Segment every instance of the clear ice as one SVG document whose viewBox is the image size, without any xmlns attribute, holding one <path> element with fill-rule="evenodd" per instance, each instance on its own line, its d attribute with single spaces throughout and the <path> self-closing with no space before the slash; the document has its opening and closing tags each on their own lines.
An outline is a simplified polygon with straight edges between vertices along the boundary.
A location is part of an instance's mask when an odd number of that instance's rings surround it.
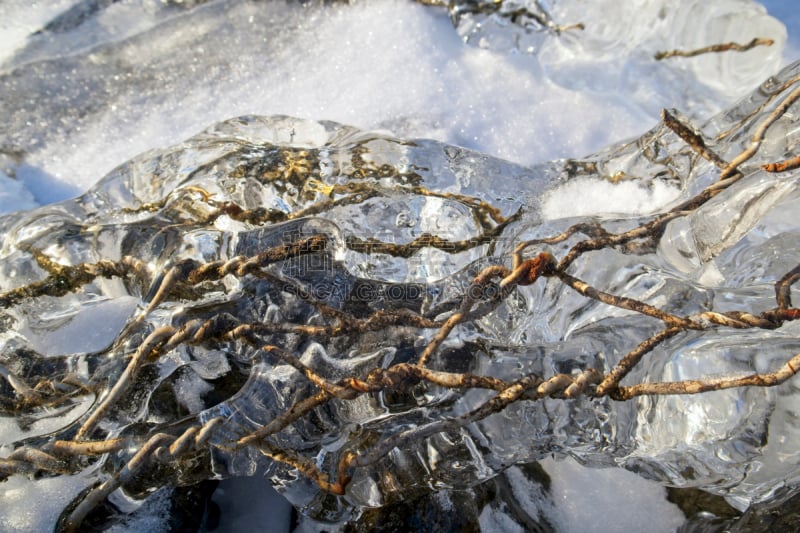
<svg viewBox="0 0 800 533">
<path fill-rule="evenodd" d="M 695 196 L 718 179 L 719 171 L 664 125 L 588 157 L 524 166 L 452 144 L 367 131 L 330 121 L 250 115 L 223 121 L 178 145 L 149 151 L 120 166 L 80 197 L 0 218 L 0 297 L 43 281 L 49 295 L 4 299 L 0 319 L 0 475 L 19 467 L 14 452 L 72 439 L 107 399 L 146 338 L 163 328 L 182 332 L 213 319 L 221 331 L 234 324 L 259 324 L 258 342 L 276 347 L 331 382 L 418 360 L 438 329 L 409 320 L 361 331 L 318 333 L 343 317 L 357 323 L 379 315 L 444 320 L 454 312 L 476 275 L 491 265 L 511 266 L 511 254 L 521 241 L 552 237 L 579 223 L 617 232 L 631 229 Z M 223 420 L 199 449 L 129 480 L 107 497 L 121 510 L 135 509 L 155 488 L 263 473 L 301 512 L 323 522 L 341 523 L 420 494 L 462 499 L 461 489 L 518 481 L 531 494 L 527 513 L 544 500 L 527 469 L 547 456 L 569 456 L 590 467 L 620 466 L 668 486 L 698 488 L 723 496 L 736 508 L 795 497 L 800 467 L 797 439 L 797 378 L 775 387 L 743 387 L 691 395 L 646 396 L 622 402 L 590 394 L 519 401 L 463 427 L 443 424 L 477 408 L 496 394 L 493 390 L 445 388 L 427 382 L 325 402 L 265 439 L 266 447 L 233 445 L 320 391 L 289 359 L 239 340 L 213 334 L 156 351 L 89 433 L 94 439 L 130 439 L 131 446 L 71 462 L 57 504 L 66 509 L 94 485 L 116 477 L 145 440 L 160 433 L 179 434 L 188 427 Z M 760 167 L 796 155 L 800 131 L 797 103 L 768 129 L 756 155 L 741 166 L 744 177 L 699 207 L 669 222 L 658 238 L 636 249 L 607 247 L 581 255 L 568 272 L 609 293 L 633 298 L 678 316 L 744 311 L 756 315 L 775 307 L 775 282 L 800 264 L 797 170 L 774 174 Z M 724 82 L 694 89 L 683 109 L 692 119 L 763 75 L 764 62 L 711 54 L 680 70 L 656 69 L 651 59 L 654 51 L 688 45 L 710 13 L 720 41 L 754 31 L 786 39 L 779 24 L 748 2 L 749 17 L 728 18 L 742 2 L 684 2 L 680 10 L 640 1 L 628 34 L 603 23 L 579 27 L 573 23 L 623 18 L 625 7 L 569 2 L 450 2 L 449 15 L 460 36 L 470 45 L 535 54 L 550 80 L 571 91 L 592 78 L 599 92 L 637 72 L 632 99 L 644 108 L 661 106 L 664 85 L 679 94 L 687 76 L 712 68 Z M 599 303 L 550 278 L 517 288 L 456 327 L 433 354 L 429 368 L 503 379 L 610 370 L 639 343 L 664 327 L 657 319 Z M 9 63 L 19 75 L 1 77 L 0 84 L 66 84 L 72 89 L 32 110 L 0 101 L 11 132 L 4 142 L 48 148 L 67 130 L 106 121 L 126 83 L 98 61 L 100 94 L 88 93 L 81 76 L 65 81 L 77 54 L 137 57 L 140 45 L 135 38 L 114 48 L 85 52 L 98 43 L 81 37 L 88 23 L 108 41 L 143 34 L 166 44 L 188 4 L 119 5 L 93 20 L 81 2 L 55 19 Z M 655 347 L 624 380 L 622 385 L 774 372 L 800 351 L 799 322 L 787 321 L 774 329 L 713 327 L 682 332 Z M 800 79 L 800 63 L 794 63 L 712 119 L 695 125 L 712 150 L 728 162 L 748 146 L 755 131 Z M 325 245 L 244 273 L 234 272 L 159 294 L 166 276 L 210 263 L 224 264 L 316 237 Z M 190 93 L 198 78 L 184 78 L 174 66 L 185 59 L 165 49 L 149 66 L 154 74 L 134 90 L 154 96 L 159 117 L 173 108 L 159 87 L 171 84 Z M 332 496 L 292 465 L 265 456 L 277 449 L 294 451 L 334 481 L 343 454 L 360 454 L 344 496 Z M 130 256 L 141 262 L 121 275 L 99 276 L 85 283 L 63 274 L 70 265 L 117 263 Z M 265 15 L 295 24 L 300 8 L 240 5 L 231 12 L 237 23 Z M 602 213 L 597 192 L 624 189 L 659 198 L 650 208 L 617 203 Z M 633 28 L 659 25 L 685 28 L 670 41 L 646 42 Z M 533 247 L 525 254 L 551 253 L 558 259 L 586 235 L 578 233 L 558 243 Z M 220 4 L 210 3 L 200 20 L 218 30 Z M 146 13 L 122 32 L 128 10 Z M 240 36 L 254 54 L 257 32 Z M 214 63 L 227 64 L 223 50 L 209 50 Z M 70 34 L 67 49 L 49 35 Z M 205 36 L 191 35 L 187 49 L 195 49 Z M 290 38 L 288 30 L 267 36 L 275 42 Z M 219 91 L 236 93 L 234 76 Z M 19 474 L 6 483 L 24 485 Z M 389 440 L 405 432 L 414 438 Z"/>
<path fill-rule="evenodd" d="M 437 329 L 405 323 L 340 336 L 281 329 L 281 325 L 324 326 L 339 312 L 360 320 L 381 312 L 410 313 L 431 319 L 449 315 L 483 267 L 506 264 L 518 242 L 559 234 L 578 222 L 600 223 L 608 230 L 627 230 L 648 220 L 648 214 L 543 219 L 542 203 L 562 187 L 599 180 L 624 180 L 648 190 L 663 185 L 675 191 L 667 211 L 714 182 L 720 172 L 665 126 L 587 158 L 526 167 L 437 141 L 400 139 L 339 124 L 275 116 L 245 116 L 225 121 L 174 147 L 148 152 L 119 167 L 77 199 L 3 217 L 0 230 L 6 236 L 0 255 L 0 285 L 7 291 L 49 279 L 47 261 L 69 266 L 135 256 L 144 264 L 135 274 L 98 279 L 60 296 L 28 297 L 8 304 L 2 315 L 3 444 L 8 449 L 71 437 L 123 373 L 129 358 L 148 335 L 164 325 L 178 329 L 214 318 L 227 323 L 264 324 L 259 343 L 278 346 L 330 381 L 416 360 Z M 521 401 L 469 425 L 425 434 L 378 454 L 369 451 L 392 435 L 462 415 L 489 399 L 494 391 L 446 389 L 423 381 L 401 392 L 384 391 L 328 401 L 267 439 L 271 446 L 301 453 L 334 479 L 340 454 L 353 450 L 364 455 L 343 498 L 330 496 L 289 465 L 268 459 L 254 447 L 230 447 L 315 392 L 315 385 L 293 365 L 243 341 L 209 338 L 168 347 L 142 367 L 132 386 L 100 421 L 96 435 L 141 437 L 223 417 L 206 450 L 160 478 L 156 485 L 251 474 L 264 467 L 275 485 L 304 513 L 335 522 L 363 509 L 399 502 L 410 492 L 470 487 L 514 465 L 564 453 L 592 466 L 620 465 L 663 483 L 717 492 L 743 508 L 798 480 L 800 460 L 795 444 L 797 380 L 772 388 L 738 388 L 693 395 L 643 397 L 625 402 L 587 396 Z M 638 249 L 600 249 L 578 258 L 569 272 L 609 293 L 628 296 L 683 317 L 708 311 L 760 313 L 774 307 L 774 283 L 800 263 L 796 217 L 797 171 L 771 175 L 759 166 L 789 157 L 796 148 L 800 129 L 793 111 L 780 118 L 753 159 L 743 165 L 744 178 L 694 211 L 670 221 L 660 239 Z M 553 279 L 540 279 L 456 327 L 429 361 L 430 368 L 514 380 L 531 373 L 545 378 L 588 368 L 606 372 L 639 343 L 659 330 L 658 320 L 590 300 Z M 669 381 L 774 371 L 800 350 L 796 321 L 773 330 L 717 328 L 683 332 L 654 348 L 625 380 L 630 382 Z M 797 63 L 769 80 L 741 102 L 702 125 L 699 130 L 722 159 L 730 159 L 749 145 L 753 132 L 800 74 Z M 228 261 L 312 237 L 324 236 L 325 247 L 264 266 L 259 275 L 233 273 L 159 297 L 158 287 L 172 267 Z M 74 389 L 54 408 L 31 408 L 19 417 L 10 376 L 81 382 L 87 389 Z M 123 449 L 87 467 L 96 479 L 106 479 L 129 452 Z M 561 256 L 582 237 L 577 234 L 559 243 L 536 248 Z M 128 491 L 139 498 L 148 492 L 146 479 Z"/>
</svg>

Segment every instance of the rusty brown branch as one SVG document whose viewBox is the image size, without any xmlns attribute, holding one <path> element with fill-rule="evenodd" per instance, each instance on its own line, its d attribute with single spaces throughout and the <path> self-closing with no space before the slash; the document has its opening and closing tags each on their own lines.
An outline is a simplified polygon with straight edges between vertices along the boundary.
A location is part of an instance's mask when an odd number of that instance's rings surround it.
<svg viewBox="0 0 800 533">
<path fill-rule="evenodd" d="M 775 173 L 787 172 L 795 169 L 800 168 L 800 155 L 799 155 L 783 161 L 771 163 L 764 164 L 761 168 L 768 172 Z"/>
</svg>

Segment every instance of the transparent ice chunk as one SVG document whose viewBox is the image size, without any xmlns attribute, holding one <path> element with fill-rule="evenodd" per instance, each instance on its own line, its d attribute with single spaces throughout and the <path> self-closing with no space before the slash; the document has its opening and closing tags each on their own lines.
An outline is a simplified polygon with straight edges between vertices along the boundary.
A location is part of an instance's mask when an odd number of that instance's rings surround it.
<svg viewBox="0 0 800 533">
<path fill-rule="evenodd" d="M 527 167 L 435 141 L 401 139 L 338 124 L 285 117 L 244 116 L 220 123 L 177 146 L 148 152 L 120 167 L 78 199 L 0 218 L 5 238 L 0 254 L 0 284 L 7 299 L 0 322 L 3 416 L 7 421 L 26 409 L 37 435 L 19 431 L 20 438 L 44 447 L 84 431 L 94 438 L 130 438 L 135 442 L 176 436 L 191 427 L 217 424 L 191 455 L 175 454 L 176 468 L 163 467 L 162 485 L 247 475 L 266 469 L 272 482 L 302 511 L 321 520 L 344 521 L 369 509 L 399 503 L 409 492 L 458 491 L 490 480 L 512 465 L 534 462 L 553 454 L 569 455 L 589 466 L 620 465 L 666 484 L 714 491 L 740 507 L 772 497 L 778 486 L 797 483 L 800 462 L 794 450 L 796 381 L 773 388 L 744 387 L 695 395 L 646 397 L 623 402 L 586 393 L 576 397 L 522 398 L 493 413 L 468 419 L 496 396 L 496 390 L 440 382 L 397 371 L 417 363 L 431 342 L 441 342 L 425 366 L 431 371 L 504 380 L 609 371 L 638 344 L 665 326 L 651 316 L 589 298 L 552 276 L 504 293 L 501 283 L 476 284 L 481 272 L 510 266 L 518 242 L 567 234 L 531 246 L 530 257 L 545 251 L 561 257 L 587 236 L 631 230 L 684 203 L 716 181 L 719 171 L 665 126 L 586 158 Z M 800 263 L 796 217 L 797 170 L 774 176 L 760 167 L 792 149 L 777 142 L 742 165 L 738 181 L 696 209 L 686 207 L 647 242 L 588 250 L 564 272 L 614 295 L 623 295 L 682 318 L 741 311 L 758 314 L 775 308 L 775 283 Z M 686 380 L 773 372 L 800 350 L 795 321 L 755 328 L 704 328 L 706 317 L 658 345 L 637 364 L 622 384 Z M 757 125 L 777 107 L 781 92 L 759 90 L 725 113 L 698 127 L 716 152 L 727 158 L 747 148 Z M 566 216 L 570 193 L 594 182 L 631 184 L 645 192 L 668 186 L 674 193 L 645 198 L 650 205 L 631 215 L 611 207 L 595 216 Z M 42 422 L 45 413 L 17 400 L 61 392 L 84 399 L 58 428 Z M 131 449 L 120 448 L 96 460 L 109 472 L 130 460 Z M 97 338 L 76 338 L 82 321 L 96 323 Z M 794 64 L 769 83 L 781 85 L 796 77 L 800 66 Z M 149 490 L 146 475 L 124 489 L 137 496 Z M 446 335 L 437 333 L 456 312 L 467 316 Z M 796 113 L 784 115 L 783 131 L 795 132 Z M 470 290 L 479 307 L 459 309 Z M 344 474 L 337 467 L 351 453 L 356 459 Z M 115 383 L 131 382 L 113 403 Z M 387 374 L 393 380 L 372 389 L 369 384 Z M 99 409 L 103 418 L 92 427 L 90 415 Z M 334 485 L 345 475 L 353 475 L 346 487 Z"/>
</svg>

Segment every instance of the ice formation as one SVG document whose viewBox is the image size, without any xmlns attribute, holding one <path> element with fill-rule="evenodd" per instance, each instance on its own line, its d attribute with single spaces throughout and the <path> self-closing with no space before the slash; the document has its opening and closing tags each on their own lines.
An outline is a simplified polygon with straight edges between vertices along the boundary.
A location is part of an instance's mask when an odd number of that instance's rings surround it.
<svg viewBox="0 0 800 533">
<path fill-rule="evenodd" d="M 776 312 L 774 283 L 798 265 L 793 206 L 798 198 L 794 171 L 774 175 L 759 167 L 791 156 L 798 135 L 794 119 L 787 113 L 774 122 L 755 156 L 716 190 L 720 170 L 665 125 L 590 158 L 524 167 L 437 141 L 399 139 L 333 123 L 290 118 L 248 116 L 225 121 L 175 147 L 149 152 L 121 166 L 79 198 L 3 218 L 3 383 L 9 430 L 25 412 L 25 428 L 3 431 L 4 444 L 14 449 L 5 468 L 29 459 L 20 450 L 61 448 L 53 442 L 110 441 L 110 456 L 86 466 L 100 479 L 140 496 L 154 486 L 195 482 L 209 476 L 252 475 L 260 464 L 289 499 L 306 513 L 337 522 L 364 508 L 391 504 L 416 491 L 469 487 L 516 463 L 530 463 L 558 451 L 595 465 L 620 464 L 666 483 L 715 491 L 743 506 L 764 499 L 800 474 L 791 436 L 795 382 L 772 388 L 742 387 L 695 395 L 659 396 L 617 402 L 579 387 L 575 394 L 524 399 L 487 411 L 496 393 L 481 385 L 450 384 L 396 371 L 426 358 L 424 366 L 452 377 L 466 373 L 534 387 L 552 377 L 607 373 L 640 342 L 659 333 L 659 320 L 586 297 L 564 280 L 579 278 L 607 293 L 628 297 L 690 322 L 654 348 L 626 379 L 635 382 L 675 381 L 775 372 L 799 350 L 793 310 L 784 302 Z M 643 188 L 670 187 L 676 192 L 668 209 L 683 205 L 655 232 L 577 256 L 566 277 L 510 285 L 476 284 L 485 269 L 504 268 L 519 243 L 534 240 L 530 257 L 546 251 L 561 259 L 583 239 L 629 230 L 658 218 L 645 215 L 542 219 L 542 201 L 576 180 L 628 180 Z M 749 147 L 755 131 L 792 100 L 799 69 L 795 66 L 764 83 L 754 94 L 699 129 L 715 156 L 729 161 Z M 152 443 L 175 450 L 152 473 L 121 479 L 118 468 Z M 456 313 L 467 313 L 448 337 L 439 335 Z M 566 239 L 546 241 L 572 227 Z M 88 330 L 92 336 L 75 341 L 76 332 Z M 64 460 L 63 470 L 76 469 L 74 460 Z"/>
<path fill-rule="evenodd" d="M 577 103 L 587 113 L 602 101 L 625 116 L 617 134 L 664 105 L 679 104 L 698 127 L 682 139 L 666 125 L 588 157 L 527 166 L 458 145 L 478 147 L 527 163 L 558 155 L 545 139 L 508 135 L 524 121 L 505 108 L 508 130 L 486 132 L 499 103 L 478 94 L 458 94 L 453 108 L 434 120 L 420 118 L 438 99 L 427 96 L 412 104 L 391 97 L 374 125 L 450 139 L 440 142 L 353 127 L 308 116 L 364 117 L 378 102 L 363 98 L 375 83 L 327 87 L 347 103 L 314 110 L 297 95 L 295 109 L 301 117 L 248 115 L 222 121 L 178 145 L 149 151 L 123 164 L 79 198 L 7 216 L 1 220 L 0 285 L 3 289 L 0 440 L 7 495 L 36 483 L 61 493 L 43 523 L 100 520 L 94 505 L 106 498 L 122 511 L 134 509 L 154 488 L 263 472 L 298 509 L 320 521 L 340 523 L 419 495 L 434 494 L 436 510 L 464 504 L 464 489 L 496 484 L 502 502 L 521 501 L 521 515 L 488 505 L 475 521 L 485 526 L 558 520 L 523 468 L 555 453 L 594 467 L 619 465 L 669 486 L 700 488 L 724 496 L 738 508 L 793 495 L 800 467 L 794 443 L 796 379 L 768 388 L 740 387 L 694 395 L 646 396 L 620 401 L 596 392 L 597 378 L 665 326 L 656 318 L 589 299 L 550 273 L 533 283 L 475 283 L 484 272 L 508 273 L 517 244 L 539 239 L 523 253 L 526 260 L 546 251 L 560 260 L 581 240 L 629 230 L 685 205 L 644 239 L 585 252 L 562 271 L 610 294 L 621 295 L 693 322 L 654 347 L 621 384 L 701 380 L 778 372 L 799 350 L 791 298 L 776 302 L 774 284 L 797 267 L 796 169 L 774 174 L 760 167 L 795 155 L 797 64 L 762 83 L 755 92 L 707 122 L 695 119 L 772 70 L 776 55 L 712 55 L 681 67 L 654 67 L 654 51 L 697 44 L 691 21 L 709 20 L 719 41 L 768 34 L 781 46 L 785 30 L 751 2 L 686 2 L 674 11 L 659 2 L 638 2 L 629 35 L 604 24 L 623 15 L 580 2 L 530 3 L 522 26 L 486 2 L 453 3 L 449 15 L 468 43 L 524 53 L 496 67 L 480 49 L 458 57 L 481 67 L 465 72 L 437 55 L 426 65 L 474 89 L 498 73 L 528 84 L 524 69 L 546 72 L 546 98 Z M 254 99 L 265 79 L 240 75 L 225 54 L 249 49 L 256 64 L 261 39 L 276 44 L 290 34 L 238 33 L 222 47 L 203 51 L 204 32 L 183 32 L 185 48 L 205 55 L 202 75 L 175 70 L 173 29 L 188 19 L 209 32 L 266 22 L 291 28 L 321 50 L 346 24 L 342 19 L 302 28 L 321 13 L 309 7 L 231 3 L 203 7 L 116 5 L 95 16 L 70 8 L 13 55 L 1 80 L 4 94 L 19 96 L 36 83 L 62 84 L 61 97 L 28 107 L 13 98 L 0 102 L 10 121 L 3 147 L 29 146 L 29 153 L 3 152 L 9 167 L 43 202 L 66 193 L 35 186 L 49 174 L 85 174 L 110 162 L 214 119 L 271 107 Z M 784 101 L 789 109 L 770 124 L 754 156 L 719 190 L 713 184 Z M 491 383 L 505 389 L 525 378 L 529 395 L 493 411 Z M 198 78 L 214 74 L 227 101 L 209 112 Z M 2 514 L 7 527 L 30 527 L 32 519 L 20 499 Z M 153 119 L 132 121 L 132 92 L 149 94 Z M 101 132 L 116 148 L 94 141 L 95 153 L 60 144 L 64 135 L 78 143 Z M 571 148 L 589 146 L 606 117 L 584 125 Z M 471 293 L 477 302 L 447 335 L 438 334 Z M 64 80 L 81 62 L 97 65 L 99 92 L 83 74 Z M 558 140 L 577 128 L 552 118 L 540 127 Z M 439 382 L 408 372 L 423 356 Z M 332 81 L 331 72 L 301 56 L 301 68 Z M 484 377 L 481 386 L 443 385 L 466 374 Z M 472 104 L 466 127 L 441 125 Z M 689 77 L 707 80 L 675 100 Z M 631 92 L 624 103 L 608 99 L 623 84 Z M 572 227 L 579 229 L 559 242 L 542 242 Z M 297 70 L 274 62 L 279 79 Z M 417 5 L 409 10 L 415 23 L 427 20 Z M 47 36 L 70 35 L 66 48 Z M 402 83 L 378 68 L 378 80 Z M 704 189 L 712 197 L 686 207 Z M 416 42 L 408 56 L 420 55 L 425 43 Z M 133 10 L 137 24 L 119 29 Z M 130 81 L 138 68 L 153 75 Z M 78 448 L 81 440 L 107 449 Z M 588 380 L 568 395 L 566 385 Z M 155 42 L 160 51 L 142 56 Z"/>
</svg>

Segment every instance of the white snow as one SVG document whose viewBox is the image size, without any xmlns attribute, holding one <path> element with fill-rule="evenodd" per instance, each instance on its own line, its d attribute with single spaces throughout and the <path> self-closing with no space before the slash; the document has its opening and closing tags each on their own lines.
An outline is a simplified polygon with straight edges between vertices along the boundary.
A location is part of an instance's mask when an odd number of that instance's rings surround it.
<svg viewBox="0 0 800 533">
<path fill-rule="evenodd" d="M 683 513 L 673 504 L 666 500 L 666 490 L 661 486 L 620 468 L 590 468 L 582 466 L 571 458 L 558 461 L 548 458 L 540 463 L 551 478 L 550 494 L 555 505 L 547 514 L 550 520 L 560 533 L 606 533 L 640 531 L 654 533 L 675 531 L 684 521 Z"/>
<path fill-rule="evenodd" d="M 54 530 L 54 526 L 62 510 L 79 493 L 93 483 L 96 479 L 84 473 L 71 476 L 38 479 L 35 484 L 20 476 L 13 476 L 0 485 L 0 531 L 20 533 L 37 533 Z"/>
<path fill-rule="evenodd" d="M 586 28 L 605 44 L 620 40 L 612 24 L 635 12 L 641 25 L 624 27 L 631 42 L 622 55 L 612 49 L 581 50 L 568 35 L 542 52 L 542 61 L 523 54 L 510 54 L 464 46 L 445 13 L 404 0 L 373 0 L 324 8 L 287 6 L 289 25 L 278 32 L 288 39 L 277 48 L 262 14 L 276 4 L 240 4 L 227 15 L 230 23 L 183 29 L 187 32 L 208 32 L 208 45 L 194 51 L 195 61 L 181 66 L 194 84 L 175 90 L 173 78 L 143 94 L 120 91 L 93 120 L 52 141 L 31 149 L 12 177 L 0 171 L 0 213 L 61 200 L 88 188 L 109 170 L 146 149 L 174 144 L 213 123 L 240 114 L 288 114 L 306 118 L 334 120 L 366 128 L 386 128 L 401 136 L 434 138 L 526 164 L 564 157 L 579 157 L 624 138 L 640 134 L 657 122 L 659 107 L 676 106 L 706 116 L 732 102 L 731 84 L 714 83 L 722 75 L 738 81 L 737 60 L 747 63 L 746 82 L 733 86 L 743 94 L 781 65 L 800 57 L 800 13 L 794 0 L 766 0 L 761 3 L 789 27 L 787 38 L 774 21 L 762 19 L 758 30 L 775 30 L 777 42 L 773 52 L 761 52 L 758 62 L 734 55 L 721 59 L 716 72 L 713 57 L 700 63 L 680 60 L 645 68 L 642 53 L 669 43 L 676 46 L 674 25 L 647 23 L 649 15 L 666 9 L 673 24 L 703 12 L 703 5 L 727 6 L 729 17 L 755 8 L 746 0 L 664 2 L 637 0 L 610 3 L 616 11 L 604 13 L 590 2 L 576 1 L 559 13 L 571 19 L 592 12 Z M 664 488 L 620 469 L 588 469 L 570 460 L 542 462 L 552 479 L 555 504 L 548 517 L 563 531 L 672 531 L 683 521 L 676 508 L 664 500 Z M 87 481 L 80 475 L 28 482 L 16 476 L 0 485 L 0 530 L 37 531 L 50 529 L 60 510 Z M 287 506 L 278 504 L 263 479 L 226 482 L 215 498 L 223 508 L 224 531 L 288 527 Z M 0 8 L 0 65 L 24 45 L 28 35 L 75 3 L 68 0 L 36 1 L 4 0 Z M 605 197 L 604 212 L 650 211 L 672 199 L 674 191 L 599 182 L 581 185 L 585 199 Z M 592 203 L 575 202 L 574 183 L 552 192 L 545 204 L 547 218 L 592 212 Z M 153 22 L 122 3 L 106 22 L 108 32 L 120 31 L 120 21 L 128 17 L 131 26 Z M 487 530 L 513 529 L 503 516 L 480 516 Z M 137 48 L 138 53 L 161 56 L 170 43 L 162 41 Z M 735 23 L 746 29 L 751 19 L 744 15 Z M 693 83 L 702 75 L 709 86 Z M 209 56 L 228 60 L 208 63 Z M 612 515 L 613 524 L 599 518 Z"/>
<path fill-rule="evenodd" d="M 15 51 L 21 47 L 30 34 L 36 31 L 61 12 L 66 10 L 77 1 L 75 0 L 41 0 L 37 1 L 21 0 L 4 0 L 2 6 L 2 16 L 0 16 L 0 36 L 3 40 L 0 44 L 0 64 L 13 55 Z"/>
<path fill-rule="evenodd" d="M 120 71 L 124 81 L 103 80 L 105 92 L 89 120 L 67 114 L 63 139 L 32 146 L 25 160 L 41 174 L 22 176 L 40 203 L 54 202 L 84 190 L 114 167 L 147 149 L 172 145 L 215 122 L 242 114 L 287 114 L 304 118 L 333 120 L 369 129 L 386 128 L 401 136 L 434 138 L 526 164 L 585 155 L 616 141 L 642 133 L 656 122 L 661 106 L 709 113 L 729 104 L 734 97 L 696 83 L 692 63 L 682 60 L 654 62 L 650 53 L 666 46 L 685 46 L 693 35 L 675 39 L 673 23 L 680 23 L 680 10 L 668 9 L 659 24 L 650 24 L 664 2 L 606 2 L 613 10 L 585 6 L 579 1 L 561 3 L 566 21 L 591 16 L 585 44 L 569 34 L 549 37 L 539 57 L 464 46 L 444 11 L 403 0 L 376 0 L 329 7 L 235 3 L 220 17 L 213 4 L 197 8 L 208 16 L 179 31 L 123 43 L 136 69 Z M 753 25 L 776 35 L 777 46 L 748 53 L 729 56 L 724 62 L 705 65 L 704 79 L 735 80 L 741 95 L 779 67 L 784 30 L 778 22 L 761 14 L 746 0 L 722 0 L 713 4 L 734 26 Z M 176 71 L 169 55 L 186 47 L 186 64 Z M 715 13 L 702 2 L 685 1 L 695 15 Z M 64 88 L 81 95 L 83 79 L 63 79 Z M 698 28 L 707 40 L 728 37 L 727 31 Z M 87 39 L 82 35 L 65 34 L 67 48 Z M 67 98 L 65 106 L 80 106 L 87 95 Z M 632 24 L 618 24 L 621 16 L 642 13 Z M 613 32 L 626 30 L 624 43 Z M 204 45 L 194 47 L 200 34 Z M 7 46 L 19 47 L 13 38 Z M 147 82 L 151 75 L 161 83 Z M 53 181 L 68 187 L 51 187 Z"/>
<path fill-rule="evenodd" d="M 545 219 L 553 219 L 576 216 L 603 214 L 640 214 L 653 212 L 675 199 L 681 191 L 662 182 L 648 183 L 648 188 L 639 183 L 624 181 L 613 183 L 612 181 L 594 178 L 576 178 L 548 192 L 542 200 L 542 214 Z"/>
</svg>

